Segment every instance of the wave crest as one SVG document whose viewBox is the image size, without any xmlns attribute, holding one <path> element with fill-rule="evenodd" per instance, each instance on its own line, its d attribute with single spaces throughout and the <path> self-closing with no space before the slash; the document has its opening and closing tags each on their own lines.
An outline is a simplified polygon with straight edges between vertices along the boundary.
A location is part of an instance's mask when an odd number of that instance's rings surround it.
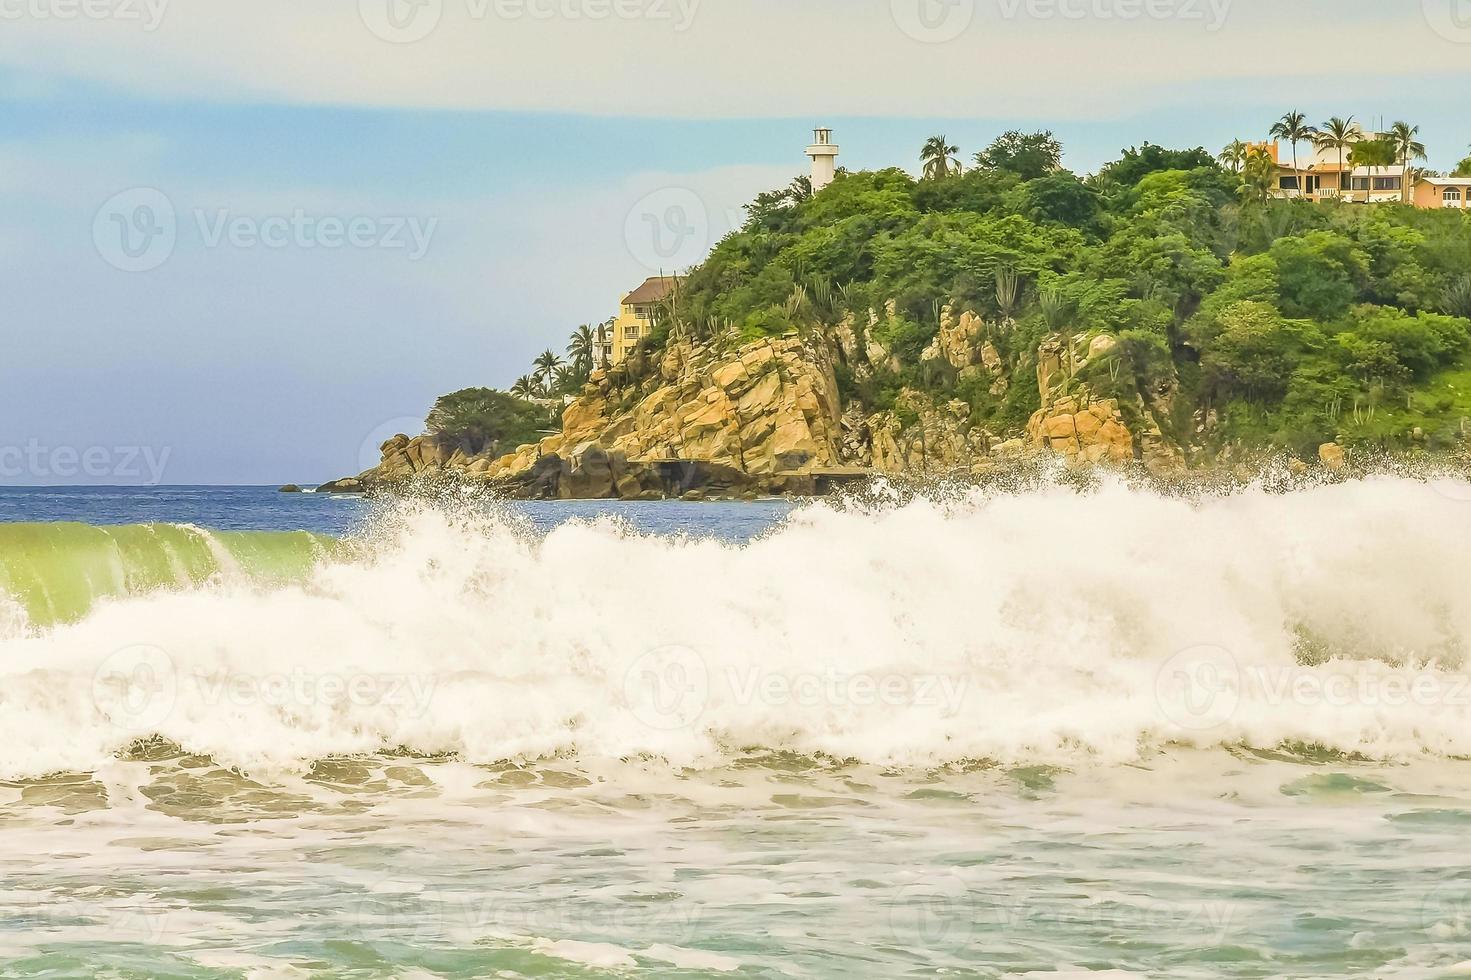
<svg viewBox="0 0 1471 980">
<path fill-rule="evenodd" d="M 814 503 L 750 544 L 638 534 L 610 519 L 566 524 L 539 536 L 510 513 L 468 513 L 418 505 L 382 517 L 362 554 L 332 557 L 287 582 L 233 579 L 107 601 L 73 624 L 11 630 L 0 643 L 0 777 L 94 770 L 140 737 L 157 736 L 252 773 L 300 769 L 324 757 L 395 751 L 455 754 L 473 763 L 556 756 L 657 756 L 677 765 L 704 765 L 754 746 L 909 767 L 973 761 L 1065 765 L 1130 763 L 1168 744 L 1274 746 L 1288 741 L 1379 757 L 1471 754 L 1471 686 L 1459 683 L 1471 625 L 1471 593 L 1464 584 L 1471 539 L 1471 486 L 1381 477 L 1279 494 L 1260 487 L 1188 500 L 1107 480 L 1089 489 L 1051 486 L 842 507 Z"/>
</svg>

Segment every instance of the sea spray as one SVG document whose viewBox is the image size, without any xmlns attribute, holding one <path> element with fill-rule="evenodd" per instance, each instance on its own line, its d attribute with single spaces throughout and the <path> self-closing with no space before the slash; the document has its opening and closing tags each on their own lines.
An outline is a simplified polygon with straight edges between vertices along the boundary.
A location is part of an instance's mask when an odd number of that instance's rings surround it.
<svg viewBox="0 0 1471 980">
<path fill-rule="evenodd" d="M 233 578 L 108 601 L 80 620 L 0 640 L 0 778 L 95 769 L 141 737 L 155 736 L 255 774 L 302 770 L 321 758 L 387 752 L 450 754 L 474 763 L 558 757 L 657 759 L 678 766 L 718 765 L 753 747 L 912 768 L 967 762 L 1078 767 L 1129 764 L 1174 744 L 1272 747 L 1288 743 L 1388 759 L 1471 755 L 1471 707 L 1461 676 L 1471 627 L 1471 591 L 1464 588 L 1471 537 L 1464 486 L 1385 476 L 1282 493 L 1258 484 L 1222 494 L 1170 495 L 1105 477 L 1083 487 L 1055 484 L 807 506 L 750 544 L 638 534 L 610 519 L 567 523 L 541 536 L 508 511 L 417 505 L 379 516 L 371 542 L 275 585 Z"/>
</svg>

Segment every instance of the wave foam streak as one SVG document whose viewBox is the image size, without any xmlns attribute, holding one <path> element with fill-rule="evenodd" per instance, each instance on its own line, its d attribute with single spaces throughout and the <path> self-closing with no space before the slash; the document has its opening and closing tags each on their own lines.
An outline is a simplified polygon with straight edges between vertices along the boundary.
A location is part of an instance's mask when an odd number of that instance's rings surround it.
<svg viewBox="0 0 1471 980">
<path fill-rule="evenodd" d="M 1383 757 L 1471 754 L 1471 691 L 1458 685 L 1471 619 L 1465 572 L 1471 548 L 1471 512 L 1462 497 L 1416 481 L 1387 477 L 1281 495 L 1260 488 L 1194 502 L 1107 482 L 1089 493 L 1056 487 L 875 508 L 811 506 L 748 545 L 636 535 L 608 520 L 564 525 L 538 539 L 512 518 L 415 509 L 387 519 L 368 557 L 324 563 L 297 585 L 228 582 L 107 602 L 76 624 L 18 630 L 0 642 L 0 776 L 95 770 L 140 736 L 156 735 L 252 772 L 302 768 L 323 757 L 396 750 L 456 754 L 473 763 L 555 755 L 660 756 L 677 765 L 707 765 L 754 747 L 913 767 L 986 759 L 1005 764 L 1119 764 L 1169 744 L 1304 743 Z"/>
</svg>

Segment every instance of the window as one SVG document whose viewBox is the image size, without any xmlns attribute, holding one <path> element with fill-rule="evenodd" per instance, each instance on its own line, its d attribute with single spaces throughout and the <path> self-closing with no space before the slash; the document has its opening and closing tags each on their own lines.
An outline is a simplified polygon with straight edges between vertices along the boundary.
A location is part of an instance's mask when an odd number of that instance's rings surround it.
<svg viewBox="0 0 1471 980">
<path fill-rule="evenodd" d="M 1366 191 L 1370 189 L 1369 177 L 1354 177 L 1349 180 L 1351 180 L 1351 189 L 1355 191 Z"/>
<path fill-rule="evenodd" d="M 1373 189 L 1377 191 L 1394 191 L 1402 189 L 1402 179 L 1397 176 L 1382 176 L 1373 178 Z"/>
<path fill-rule="evenodd" d="M 1279 178 L 1279 188 L 1283 190 L 1294 190 L 1298 189 L 1299 183 L 1298 177 L 1294 176 L 1283 176 Z"/>
<path fill-rule="evenodd" d="M 1444 203 L 1449 206 L 1458 206 L 1462 200 L 1462 193 L 1460 189 L 1452 187 L 1444 190 L 1443 199 Z"/>
<path fill-rule="evenodd" d="M 649 307 L 640 306 L 635 309 L 636 318 L 640 320 L 647 320 L 651 318 L 651 311 Z"/>
<path fill-rule="evenodd" d="M 625 328 L 625 339 L 637 339 L 640 334 L 640 328 L 637 326 L 629 326 Z"/>
</svg>

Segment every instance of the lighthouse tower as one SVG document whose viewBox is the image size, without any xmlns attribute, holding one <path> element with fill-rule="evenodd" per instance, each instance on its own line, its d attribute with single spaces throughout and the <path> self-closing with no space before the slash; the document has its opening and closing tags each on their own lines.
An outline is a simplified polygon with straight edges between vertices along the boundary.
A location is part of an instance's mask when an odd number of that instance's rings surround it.
<svg viewBox="0 0 1471 980">
<path fill-rule="evenodd" d="M 839 147 L 832 142 L 832 129 L 821 128 L 814 130 L 814 142 L 805 151 L 812 161 L 811 181 L 814 193 L 820 191 L 831 183 L 835 176 L 836 166 L 835 161 L 839 153 Z"/>
</svg>

